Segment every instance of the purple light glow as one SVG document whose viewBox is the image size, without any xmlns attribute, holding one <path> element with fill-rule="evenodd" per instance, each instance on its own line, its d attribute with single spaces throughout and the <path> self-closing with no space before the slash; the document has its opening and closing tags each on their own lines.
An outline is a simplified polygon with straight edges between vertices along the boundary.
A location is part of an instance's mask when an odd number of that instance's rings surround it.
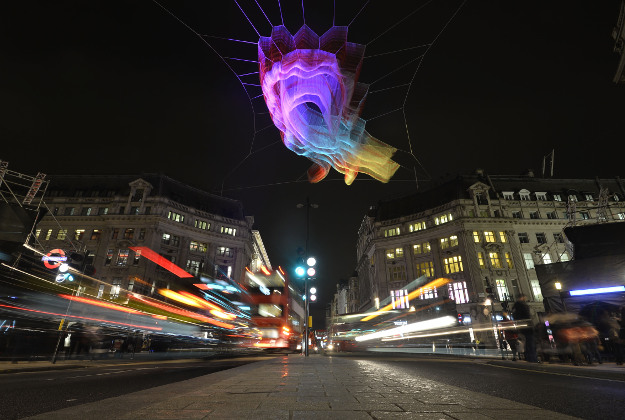
<svg viewBox="0 0 625 420">
<path fill-rule="evenodd" d="M 397 150 L 371 136 L 365 129 L 365 121 L 360 117 L 369 85 L 357 82 L 365 48 L 363 45 L 347 42 L 347 27 L 334 26 L 320 37 L 305 24 L 293 37 L 284 26 L 273 27 L 271 37 L 260 37 L 258 45 L 261 84 L 265 100 L 275 126 L 280 130 L 285 146 L 297 154 L 308 158 L 314 163 L 308 171 L 309 182 L 319 182 L 327 176 L 331 167 L 345 175 L 346 184 L 351 184 L 360 171 L 382 182 L 388 182 L 400 166 L 390 159 Z"/>
</svg>

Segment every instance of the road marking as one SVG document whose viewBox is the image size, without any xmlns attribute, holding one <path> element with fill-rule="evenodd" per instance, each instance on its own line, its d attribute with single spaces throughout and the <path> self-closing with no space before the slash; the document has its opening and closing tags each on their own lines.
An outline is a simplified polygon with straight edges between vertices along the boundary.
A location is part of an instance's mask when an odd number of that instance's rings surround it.
<svg viewBox="0 0 625 420">
<path fill-rule="evenodd" d="M 65 401 L 70 402 L 78 400 L 75 398 L 73 399 L 68 399 Z"/>
<path fill-rule="evenodd" d="M 546 371 L 529 369 L 514 367 L 503 366 L 499 365 L 486 364 L 484 365 L 488 366 L 507 369 L 524 371 L 528 372 L 541 373 L 561 376 L 581 378 L 584 379 L 591 379 L 607 381 L 618 382 L 623 383 L 625 381 L 621 380 L 613 379 L 601 378 L 590 376 L 577 375 L 573 374 L 569 374 L 554 372 L 548 372 Z"/>
</svg>

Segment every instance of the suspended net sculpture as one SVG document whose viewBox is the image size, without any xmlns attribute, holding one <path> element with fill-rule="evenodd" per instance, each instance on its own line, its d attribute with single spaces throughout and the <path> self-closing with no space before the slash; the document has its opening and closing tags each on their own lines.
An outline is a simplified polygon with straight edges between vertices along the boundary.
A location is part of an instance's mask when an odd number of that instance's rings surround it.
<svg viewBox="0 0 625 420">
<path fill-rule="evenodd" d="M 371 136 L 365 129 L 365 121 L 360 117 L 369 86 L 358 81 L 365 49 L 364 45 L 347 42 L 348 26 L 334 26 L 320 37 L 305 24 L 293 37 L 285 26 L 273 26 L 271 37 L 260 37 L 258 44 L 258 56 L 261 88 L 274 125 L 280 130 L 283 143 L 290 150 L 311 160 L 313 164 L 308 171 L 308 181 L 315 183 L 325 179 L 331 167 L 344 175 L 345 183 L 350 186 L 360 171 L 382 182 L 388 182 L 400 166 L 391 159 L 397 149 Z"/>
</svg>

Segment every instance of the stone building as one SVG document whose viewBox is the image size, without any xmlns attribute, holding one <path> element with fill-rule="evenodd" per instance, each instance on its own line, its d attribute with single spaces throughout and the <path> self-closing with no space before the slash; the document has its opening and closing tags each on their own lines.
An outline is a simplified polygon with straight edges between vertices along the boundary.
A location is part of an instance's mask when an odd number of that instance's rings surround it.
<svg viewBox="0 0 625 420">
<path fill-rule="evenodd" d="M 152 295 L 157 289 L 173 287 L 175 283 L 185 281 L 178 276 L 150 260 L 141 257 L 141 251 L 131 249 L 138 247 L 148 248 L 196 277 L 240 281 L 246 266 L 270 265 L 259 232 L 252 230 L 253 217 L 245 216 L 241 202 L 211 194 L 160 174 L 85 176 L 52 176 L 45 200 L 49 213 L 38 223 L 33 244 L 43 252 L 57 248 L 86 255 L 89 262 L 95 269 L 94 277 L 100 281 L 94 294 L 109 299 L 123 299 L 123 290 Z"/>
<path fill-rule="evenodd" d="M 502 310 L 502 302 L 512 301 L 522 293 L 527 296 L 534 315 L 544 310 L 542 294 L 534 266 L 569 260 L 570 255 L 563 229 L 574 224 L 611 223 L 625 220 L 625 189 L 620 179 L 567 179 L 537 178 L 530 172 L 524 176 L 489 176 L 478 170 L 474 175 L 460 176 L 423 192 L 381 202 L 372 207 L 361 223 L 357 241 L 358 310 L 362 311 L 378 307 L 380 302 L 399 292 L 409 283 L 423 275 L 431 280 L 443 277 L 451 280 L 445 286 L 424 291 L 420 297 L 425 300 L 446 297 L 455 301 L 457 311 L 467 320 L 481 318 L 485 321 L 489 309 Z M 495 302 L 494 307 L 485 308 L 489 290 Z"/>
</svg>

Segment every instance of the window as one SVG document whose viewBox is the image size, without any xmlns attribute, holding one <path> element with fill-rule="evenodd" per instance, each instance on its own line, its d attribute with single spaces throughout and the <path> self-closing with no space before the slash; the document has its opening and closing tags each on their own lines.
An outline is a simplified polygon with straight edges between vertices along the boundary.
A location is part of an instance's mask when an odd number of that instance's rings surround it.
<svg viewBox="0 0 625 420">
<path fill-rule="evenodd" d="M 108 249 L 105 261 L 105 265 L 109 265 L 111 264 L 114 250 L 112 249 Z"/>
<path fill-rule="evenodd" d="M 98 209 L 98 215 L 107 215 L 109 212 L 109 208 L 107 207 L 101 207 L 99 208 Z"/>
<path fill-rule="evenodd" d="M 221 226 L 221 233 L 222 233 L 234 236 L 236 235 L 236 229 L 234 228 Z"/>
<path fill-rule="evenodd" d="M 119 249 L 116 264 L 118 266 L 123 266 L 127 265 L 128 261 L 129 251 L 128 249 Z"/>
<path fill-rule="evenodd" d="M 441 249 L 444 249 L 452 247 L 458 246 L 458 237 L 455 235 L 452 236 L 447 238 L 441 238 L 440 241 L 440 245 Z"/>
<path fill-rule="evenodd" d="M 512 217 L 517 219 L 521 219 L 522 218 L 522 214 L 521 211 L 513 211 L 512 213 Z"/>
<path fill-rule="evenodd" d="M 508 291 L 504 279 L 495 279 L 497 291 L 500 301 L 503 301 L 508 300 Z"/>
<path fill-rule="evenodd" d="M 162 243 L 168 245 L 171 243 L 171 235 L 168 233 L 163 233 L 162 238 Z"/>
<path fill-rule="evenodd" d="M 449 298 L 453 300 L 458 304 L 468 303 L 469 299 L 467 287 L 465 281 L 460 281 L 462 282 L 448 283 Z"/>
<path fill-rule="evenodd" d="M 592 201 L 590 202 L 594 201 L 593 195 L 591 194 L 585 194 L 585 200 L 588 201 Z"/>
<path fill-rule="evenodd" d="M 556 211 L 552 211 L 552 212 L 547 213 L 547 218 L 550 219 L 557 219 L 558 217 L 558 216 Z"/>
<path fill-rule="evenodd" d="M 488 252 L 490 263 L 493 268 L 502 268 L 501 261 L 498 253 L 496 252 Z"/>
<path fill-rule="evenodd" d="M 125 214 L 125 206 L 120 206 L 118 214 L 122 215 Z"/>
<path fill-rule="evenodd" d="M 142 201 L 144 193 L 144 189 L 137 189 L 131 199 L 131 201 L 138 201 L 138 202 Z"/>
<path fill-rule="evenodd" d="M 504 200 L 514 200 L 514 192 L 510 191 L 504 191 L 502 192 Z"/>
<path fill-rule="evenodd" d="M 568 200 L 572 202 L 577 202 L 578 200 L 576 195 L 575 194 L 572 194 L 568 195 Z"/>
<path fill-rule="evenodd" d="M 64 215 L 67 216 L 73 216 L 75 213 L 75 208 L 73 207 L 66 207 L 64 210 Z"/>
<path fill-rule="evenodd" d="M 93 240 L 99 240 L 101 236 L 102 232 L 100 229 L 94 229 L 92 232 L 90 239 Z"/>
<path fill-rule="evenodd" d="M 417 277 L 420 277 L 424 275 L 427 277 L 434 277 L 433 262 L 431 261 L 425 261 L 427 262 L 423 262 L 415 264 L 416 274 Z"/>
<path fill-rule="evenodd" d="M 587 211 L 580 211 L 580 218 L 583 220 L 588 220 L 590 217 L 589 212 Z"/>
<path fill-rule="evenodd" d="M 523 232 L 519 232 L 518 234 L 519 242 L 522 243 L 529 243 L 529 238 L 528 234 Z"/>
<path fill-rule="evenodd" d="M 440 248 L 443 249 L 449 248 L 449 238 L 441 238 L 440 241 Z"/>
<path fill-rule="evenodd" d="M 421 291 L 420 295 L 420 299 L 429 299 L 438 298 L 437 288 L 427 287 L 429 288 L 422 288 Z"/>
<path fill-rule="evenodd" d="M 427 229 L 426 228 L 426 224 L 425 221 L 420 222 L 414 223 L 409 225 L 409 231 L 412 232 L 423 230 Z"/>
<path fill-rule="evenodd" d="M 194 226 L 197 228 L 205 230 L 209 230 L 210 228 L 210 223 L 207 222 L 202 220 L 196 219 L 194 222 Z"/>
<path fill-rule="evenodd" d="M 110 293 L 110 297 L 111 299 L 115 299 L 119 297 L 119 295 L 121 287 L 121 283 L 122 279 L 119 277 L 115 278 L 113 278 L 113 280 Z"/>
<path fill-rule="evenodd" d="M 125 229 L 123 237 L 125 239 L 133 239 L 134 237 L 134 229 L 132 228 L 129 228 Z"/>
<path fill-rule="evenodd" d="M 146 229 L 145 228 L 141 228 L 139 231 L 138 239 L 140 240 L 144 240 L 145 238 Z"/>
<path fill-rule="evenodd" d="M 495 239 L 494 232 L 490 231 L 485 231 L 484 233 L 485 241 L 490 243 L 495 242 Z"/>
<path fill-rule="evenodd" d="M 167 218 L 176 222 L 180 222 L 180 223 L 184 222 L 184 215 L 174 212 L 170 211 L 169 210 Z"/>
<path fill-rule="evenodd" d="M 85 229 L 76 229 L 74 232 L 74 240 L 81 241 L 83 237 L 85 232 Z"/>
<path fill-rule="evenodd" d="M 547 242 L 546 236 L 545 233 L 536 233 L 536 238 L 538 243 L 541 244 L 546 244 Z"/>
<path fill-rule="evenodd" d="M 614 194 L 612 198 L 613 198 L 613 201 L 618 202 L 620 201 L 619 195 L 618 194 Z"/>
<path fill-rule="evenodd" d="M 45 238 L 46 241 L 50 240 L 50 239 L 52 235 L 52 229 L 48 229 L 46 233 Z"/>
<path fill-rule="evenodd" d="M 141 209 L 137 206 L 132 206 L 130 211 L 130 215 L 138 215 L 140 210 Z"/>
<path fill-rule="evenodd" d="M 547 200 L 546 196 L 546 192 L 535 192 L 536 200 L 539 201 L 545 201 Z"/>
<path fill-rule="evenodd" d="M 562 201 L 561 195 L 559 194 L 553 194 L 553 201 Z"/>
<path fill-rule="evenodd" d="M 500 240 L 502 243 L 506 243 L 507 241 L 506 235 L 505 232 L 501 231 L 499 233 Z"/>
<path fill-rule="evenodd" d="M 533 257 L 531 253 L 525 253 L 523 254 L 525 263 L 527 269 L 534 269 L 534 262 Z"/>
<path fill-rule="evenodd" d="M 454 257 L 444 258 L 443 260 L 445 272 L 447 274 L 455 273 L 458 272 L 463 271 L 463 267 L 462 263 L 461 256 L 452 256 Z"/>
<path fill-rule="evenodd" d="M 618 219 L 621 220 L 625 220 L 625 212 L 619 212 L 617 215 Z"/>
<path fill-rule="evenodd" d="M 62 229 L 58 231 L 56 238 L 58 240 L 62 240 L 66 239 L 67 233 L 68 232 L 67 229 Z"/>
<path fill-rule="evenodd" d="M 505 253 L 506 262 L 508 266 L 510 269 L 514 268 L 514 266 L 511 254 L 508 252 Z"/>
<path fill-rule="evenodd" d="M 398 290 L 391 290 L 390 292 L 392 305 L 392 309 L 408 309 L 409 307 L 408 291 L 403 289 Z"/>
<path fill-rule="evenodd" d="M 520 190 L 519 193 L 520 199 L 524 201 L 529 201 L 530 199 L 530 192 L 527 190 Z"/>
<path fill-rule="evenodd" d="M 482 192 L 476 192 L 475 195 L 476 200 L 478 205 L 487 205 L 488 203 L 488 198 L 486 194 Z"/>
<path fill-rule="evenodd" d="M 97 295 L 97 298 L 102 298 L 102 297 L 104 293 L 105 285 L 103 284 L 102 283 L 99 287 Z M 104 280 L 103 278 L 102 280 Z"/>
<path fill-rule="evenodd" d="M 553 234 L 554 238 L 554 241 L 558 243 L 564 243 L 564 241 L 562 233 L 555 233 Z"/>
<path fill-rule="evenodd" d="M 190 251 L 197 252 L 207 252 L 207 244 L 196 241 L 190 241 Z"/>
<path fill-rule="evenodd" d="M 41 229 L 36 229 L 35 234 L 35 238 L 38 239 L 41 233 Z"/>
<path fill-rule="evenodd" d="M 177 236 L 173 235 L 171 237 L 171 245 L 174 246 L 179 246 L 180 240 L 181 239 Z"/>
<path fill-rule="evenodd" d="M 217 250 L 217 254 L 218 256 L 231 257 L 233 256 L 233 250 L 227 247 L 218 247 Z"/>
<path fill-rule="evenodd" d="M 453 220 L 452 214 L 450 212 L 449 214 L 445 214 L 437 217 L 435 219 L 435 224 L 438 225 L 443 224 L 449 222 Z"/>
<path fill-rule="evenodd" d="M 416 255 L 420 254 L 429 253 L 431 249 L 430 247 L 430 243 L 429 242 L 425 242 L 425 243 L 413 245 L 413 253 Z"/>
<path fill-rule="evenodd" d="M 543 301 L 542 291 L 538 280 L 530 280 L 530 284 L 532 289 L 533 296 L 536 301 Z"/>
<path fill-rule="evenodd" d="M 400 235 L 400 228 L 398 227 L 394 227 L 396 228 L 392 228 L 385 230 L 384 235 L 386 237 L 391 237 Z"/>
<path fill-rule="evenodd" d="M 481 241 L 479 232 L 477 231 L 473 231 L 473 234 L 474 242 L 479 243 Z"/>
<path fill-rule="evenodd" d="M 187 263 L 186 268 L 189 273 L 194 275 L 195 276 L 199 275 L 200 267 L 200 261 L 191 260 L 187 260 Z"/>
<path fill-rule="evenodd" d="M 132 292 L 134 288 L 135 280 L 134 276 L 129 279 L 127 290 L 129 291 L 127 292 Z"/>
<path fill-rule="evenodd" d="M 59 207 L 54 207 L 52 214 L 56 216 L 57 215 L 59 214 Z"/>
<path fill-rule="evenodd" d="M 111 239 L 117 239 L 119 234 L 119 230 L 118 228 L 114 228 L 112 232 Z"/>
<path fill-rule="evenodd" d="M 392 265 L 388 267 L 389 279 L 389 281 L 405 281 L 406 279 L 406 270 L 404 265 Z"/>
<path fill-rule="evenodd" d="M 144 214 L 146 215 L 150 215 L 151 213 L 151 208 L 152 207 L 149 206 L 145 207 Z"/>
<path fill-rule="evenodd" d="M 133 261 L 133 265 L 135 265 L 135 266 L 139 264 L 139 262 L 141 254 L 141 250 L 139 249 L 135 251 L 135 253 Z"/>
<path fill-rule="evenodd" d="M 565 262 L 570 261 L 570 260 L 569 256 L 567 252 L 563 252 L 560 256 L 560 260 L 561 262 Z"/>
<path fill-rule="evenodd" d="M 548 253 L 546 253 L 542 255 L 542 263 L 545 264 L 550 264 L 552 263 L 550 254 Z"/>
<path fill-rule="evenodd" d="M 477 254 L 479 266 L 483 269 L 486 268 L 484 257 L 482 252 L 478 252 Z"/>
<path fill-rule="evenodd" d="M 534 211 L 529 213 L 530 217 L 530 219 L 538 219 L 540 218 L 539 215 L 538 211 Z"/>
<path fill-rule="evenodd" d="M 95 209 L 91 207 L 83 207 L 81 210 L 81 215 L 84 216 L 89 216 L 93 214 L 95 214 Z"/>
</svg>

